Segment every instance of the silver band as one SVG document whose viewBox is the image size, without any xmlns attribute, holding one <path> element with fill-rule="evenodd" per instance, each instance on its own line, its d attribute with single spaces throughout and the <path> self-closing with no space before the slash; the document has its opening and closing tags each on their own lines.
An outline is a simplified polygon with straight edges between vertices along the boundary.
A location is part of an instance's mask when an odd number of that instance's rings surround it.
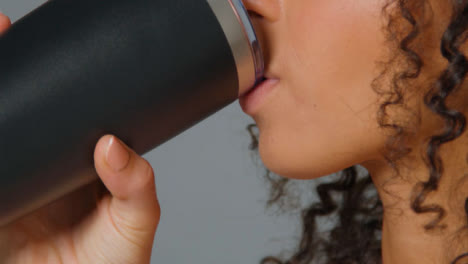
<svg viewBox="0 0 468 264">
<path fill-rule="evenodd" d="M 231 48 L 236 64 L 239 82 L 239 94 L 241 95 L 247 91 L 262 79 L 264 70 L 264 62 L 260 46 L 247 12 L 241 0 L 207 0 L 218 20 L 225 34 Z"/>
</svg>

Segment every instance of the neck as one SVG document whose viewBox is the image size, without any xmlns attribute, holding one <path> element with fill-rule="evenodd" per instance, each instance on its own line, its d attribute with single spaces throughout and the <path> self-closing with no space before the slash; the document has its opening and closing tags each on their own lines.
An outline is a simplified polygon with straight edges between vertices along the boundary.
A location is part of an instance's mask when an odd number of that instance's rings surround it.
<svg viewBox="0 0 468 264">
<path fill-rule="evenodd" d="M 429 177 L 429 172 L 420 155 L 410 154 L 402 160 L 404 164 L 411 164 L 400 169 L 400 174 L 396 175 L 394 170 L 382 162 L 369 162 L 361 164 L 367 168 L 379 193 L 384 209 L 382 232 L 382 252 L 383 264 L 413 264 L 450 263 L 458 256 L 468 251 L 467 218 L 464 207 L 467 196 L 468 180 L 462 181 L 468 169 L 466 162 L 466 148 L 468 140 L 461 139 L 451 142 L 439 150 L 444 163 L 444 171 L 439 184 L 438 190 L 429 194 L 422 205 L 427 205 L 435 203 L 445 208 L 446 215 L 440 223 L 447 226 L 443 229 L 433 229 L 425 232 L 424 225 L 438 217 L 436 213 L 417 214 L 411 208 L 411 199 L 414 185 L 420 181 L 426 181 Z"/>
</svg>

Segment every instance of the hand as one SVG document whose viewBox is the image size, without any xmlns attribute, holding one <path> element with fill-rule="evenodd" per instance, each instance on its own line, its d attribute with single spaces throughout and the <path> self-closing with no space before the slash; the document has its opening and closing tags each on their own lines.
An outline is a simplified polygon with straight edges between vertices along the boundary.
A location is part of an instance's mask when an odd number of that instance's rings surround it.
<svg viewBox="0 0 468 264">
<path fill-rule="evenodd" d="M 25 264 L 30 263 L 103 263 L 148 264 L 150 260 L 153 241 L 160 217 L 160 209 L 156 194 L 153 171 L 149 163 L 126 146 L 121 150 L 117 150 L 120 140 L 107 134 L 99 140 L 95 149 L 94 156 L 95 166 L 99 176 L 109 191 L 99 181 L 70 194 L 63 198 L 7 226 L 0 229 L 0 262 Z M 112 143 L 108 155 L 110 162 L 106 162 L 106 152 L 108 143 Z M 117 172 L 109 164 L 122 169 Z M 127 164 L 126 160 L 126 152 L 130 156 Z"/>
<path fill-rule="evenodd" d="M 149 163 L 124 144 L 122 149 L 117 148 L 122 141 L 111 135 L 105 135 L 97 143 L 94 153 L 94 165 L 101 180 L 84 187 L 0 229 L 0 263 L 8 264 L 12 263 L 25 264 L 60 263 L 73 264 L 77 263 L 148 264 L 150 260 L 153 241 L 160 217 L 160 208 L 157 198 L 153 170 Z M 10 26 L 10 20 L 0 13 L 0 34 Z"/>
</svg>

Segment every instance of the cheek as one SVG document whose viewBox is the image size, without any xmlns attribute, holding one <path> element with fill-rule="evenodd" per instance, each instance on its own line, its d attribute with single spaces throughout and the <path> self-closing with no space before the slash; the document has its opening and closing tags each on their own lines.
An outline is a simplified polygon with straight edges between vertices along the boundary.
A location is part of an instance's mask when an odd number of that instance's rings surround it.
<svg viewBox="0 0 468 264">
<path fill-rule="evenodd" d="M 375 119 L 377 96 L 369 84 L 377 74 L 374 63 L 381 54 L 383 45 L 383 37 L 380 27 L 380 10 L 377 6 L 373 10 L 366 1 L 295 0 L 286 3 L 286 13 L 283 31 L 284 39 L 282 53 L 284 64 L 284 79 L 271 98 L 263 113 L 257 120 L 260 131 L 260 140 L 259 151 L 265 165 L 274 172 L 290 178 L 314 178 L 332 173 L 376 156 L 383 145 L 384 139 L 377 127 Z"/>
<path fill-rule="evenodd" d="M 289 78 L 294 84 L 291 93 L 298 102 L 315 98 L 318 108 L 336 104 L 335 96 L 343 97 L 350 108 L 357 111 L 369 105 L 369 97 L 375 96 L 370 86 L 373 77 L 377 76 L 375 61 L 381 55 L 384 41 L 380 26 L 380 7 L 369 6 L 369 2 L 378 1 L 356 0 L 352 1 L 344 0 L 340 1 L 320 0 L 316 1 L 300 0 L 302 4 L 290 4 L 286 20 L 288 32 L 288 45 L 290 52 L 288 62 Z"/>
</svg>

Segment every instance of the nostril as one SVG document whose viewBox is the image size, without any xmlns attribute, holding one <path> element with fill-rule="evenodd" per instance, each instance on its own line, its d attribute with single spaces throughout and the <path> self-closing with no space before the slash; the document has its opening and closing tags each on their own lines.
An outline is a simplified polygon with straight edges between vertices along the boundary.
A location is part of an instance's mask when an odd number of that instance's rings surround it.
<svg viewBox="0 0 468 264">
<path fill-rule="evenodd" d="M 261 19 L 265 19 L 271 22 L 275 22 L 279 20 L 281 13 L 281 8 L 280 4 L 281 0 L 243 0 L 244 6 L 248 13 L 252 18 Z"/>
</svg>

